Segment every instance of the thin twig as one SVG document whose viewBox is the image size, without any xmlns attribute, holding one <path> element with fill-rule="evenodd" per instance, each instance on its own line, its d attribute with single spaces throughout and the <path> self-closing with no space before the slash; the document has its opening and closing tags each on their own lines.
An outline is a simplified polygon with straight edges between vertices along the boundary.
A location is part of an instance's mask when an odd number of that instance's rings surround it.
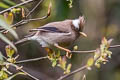
<svg viewBox="0 0 120 80">
<path fill-rule="evenodd" d="M 86 51 L 70 51 L 73 53 L 92 53 L 96 51 L 97 50 L 90 50 Z"/>
<path fill-rule="evenodd" d="M 11 27 L 17 27 L 17 28 L 21 26 L 22 25 L 26 24 L 31 21 L 43 20 L 44 19 L 48 18 L 48 15 L 44 16 L 40 18 L 30 19 L 22 20 L 16 23 L 9 27 L 13 28 Z M 5 31 L 4 29 L 0 31 L 2 33 L 6 31 L 6 29 Z"/>
<path fill-rule="evenodd" d="M 11 28 L 18 25 L 24 21 L 22 20 L 10 26 L 10 28 Z M 7 31 L 5 29 L 1 29 L 0 31 L 1 33 Z"/>
<path fill-rule="evenodd" d="M 113 48 L 120 47 L 120 45 L 112 45 L 114 46 L 110 46 L 109 48 Z"/>
<path fill-rule="evenodd" d="M 86 80 L 86 75 L 84 73 L 82 80 Z"/>
<path fill-rule="evenodd" d="M 41 20 L 45 19 L 49 17 L 51 12 L 51 1 L 48 8 L 48 12 L 47 15 L 44 16 L 40 18 L 28 19 L 24 19 L 10 26 L 12 29 L 12 27 L 16 27 L 16 28 L 21 26 L 22 25 L 26 24 L 31 21 L 34 21 Z M 40 0 L 38 4 L 37 3 L 37 7 L 36 5 L 32 10 L 32 11 L 29 12 L 26 17 L 28 17 L 38 6 L 43 0 Z M 0 30 L 1 33 L 2 31 L 2 33 L 6 31 L 7 30 L 2 29 L 4 30 Z"/>
<path fill-rule="evenodd" d="M 18 61 L 14 64 L 26 63 L 27 62 L 38 61 L 43 59 L 47 59 L 47 56 L 43 57 L 37 58 L 24 60 Z"/>
<path fill-rule="evenodd" d="M 14 64 L 17 64 L 29 62 L 36 61 L 44 59 L 47 59 L 47 56 L 43 57 L 37 58 L 25 60 L 18 61 Z M 72 51 L 72 53 L 76 53 L 80 54 L 84 53 L 82 54 L 87 53 L 93 53 L 97 50 L 90 50 L 86 51 Z M 109 48 L 113 48 L 120 47 L 120 45 L 112 45 L 114 46 L 110 46 Z"/>
<path fill-rule="evenodd" d="M 83 66 L 67 74 L 62 76 L 56 80 L 62 80 L 74 74 L 83 70 L 87 69 L 87 66 L 85 66 L 87 65 Z"/>
<path fill-rule="evenodd" d="M 46 15 L 40 18 L 28 19 L 28 21 L 33 21 L 42 20 L 48 18 L 48 15 Z"/>
<path fill-rule="evenodd" d="M 31 2 L 35 1 L 37 0 L 28 0 L 26 1 L 25 1 L 21 3 L 11 7 L 2 11 L 0 11 L 0 15 L 1 14 L 12 9 L 17 7 L 20 6 L 24 5 Z"/>
<path fill-rule="evenodd" d="M 22 69 L 19 70 L 23 72 L 24 72 L 24 73 L 35 80 L 41 80 L 33 76 L 24 70 Z"/>
<path fill-rule="evenodd" d="M 20 67 L 12 63 L 7 63 L 14 67 L 20 71 L 24 73 L 30 77 L 35 80 L 41 80 L 33 76 L 27 72 L 23 69 L 21 68 L 23 67 Z"/>
<path fill-rule="evenodd" d="M 40 0 L 37 4 L 26 16 L 27 17 L 38 7 L 43 0 Z"/>
<path fill-rule="evenodd" d="M 87 65 L 85 65 L 81 67 L 65 75 L 64 75 L 57 79 L 58 80 L 62 80 L 70 76 L 75 74 L 76 73 L 86 69 L 88 69 L 89 66 Z M 94 64 L 99 57 L 95 59 L 93 64 Z"/>
<path fill-rule="evenodd" d="M 88 50 L 86 51 L 70 51 L 73 53 L 93 53 L 97 50 Z M 113 45 L 108 48 L 113 48 L 120 47 L 120 45 Z"/>
</svg>

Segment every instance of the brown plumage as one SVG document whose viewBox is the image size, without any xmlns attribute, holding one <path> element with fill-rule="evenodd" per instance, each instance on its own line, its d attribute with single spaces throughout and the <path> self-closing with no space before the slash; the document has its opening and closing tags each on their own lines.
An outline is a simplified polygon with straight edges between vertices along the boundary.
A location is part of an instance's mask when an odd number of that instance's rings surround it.
<svg viewBox="0 0 120 80">
<path fill-rule="evenodd" d="M 85 17 L 79 17 L 78 19 L 72 20 L 68 20 L 56 22 L 52 22 L 40 27 L 36 29 L 31 29 L 30 32 L 32 32 L 31 35 L 29 35 L 25 38 L 15 43 L 16 44 L 22 43 L 22 42 L 30 40 L 35 40 L 39 42 L 42 47 L 49 47 L 54 46 L 58 47 L 62 46 L 64 47 L 69 45 L 75 41 L 80 35 L 82 35 L 87 36 L 81 31 L 83 31 L 84 23 L 85 23 L 84 18 Z"/>
</svg>

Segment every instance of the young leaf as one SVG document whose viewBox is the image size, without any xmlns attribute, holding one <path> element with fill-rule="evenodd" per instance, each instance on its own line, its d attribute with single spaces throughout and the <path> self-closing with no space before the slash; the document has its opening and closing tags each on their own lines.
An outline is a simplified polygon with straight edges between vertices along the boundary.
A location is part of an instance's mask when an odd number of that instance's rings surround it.
<svg viewBox="0 0 120 80">
<path fill-rule="evenodd" d="M 73 0 L 66 0 L 69 1 L 69 5 L 68 3 L 70 9 L 71 7 L 72 9 Z"/>
<path fill-rule="evenodd" d="M 65 57 L 61 57 L 59 58 L 59 62 L 58 66 L 62 68 L 64 70 L 66 70 L 66 66 L 67 60 L 66 62 L 66 57 L 64 56 Z"/>
<path fill-rule="evenodd" d="M 5 29 L 9 31 L 17 40 L 18 38 L 18 36 L 15 31 L 11 28 L 10 29 L 10 25 L 8 25 L 4 20 L 3 22 L 4 18 L 3 16 L 0 16 L 0 26 Z"/>
<path fill-rule="evenodd" d="M 5 71 L 1 70 L 0 73 L 0 80 L 4 80 L 4 79 L 8 78 L 8 75 Z"/>
<path fill-rule="evenodd" d="M 10 7 L 2 2 L 0 2 L 0 7 L 4 8 L 8 8 Z"/>
<path fill-rule="evenodd" d="M 0 61 L 3 61 L 3 56 L 1 52 L 0 53 Z"/>
<path fill-rule="evenodd" d="M 55 67 L 57 63 L 58 62 L 54 59 L 52 62 L 52 67 Z"/>
<path fill-rule="evenodd" d="M 0 33 L 0 39 L 7 43 L 8 44 L 13 48 L 14 48 L 14 49 L 17 53 L 17 49 L 11 41 L 7 39 L 4 35 Z"/>
<path fill-rule="evenodd" d="M 11 12 L 7 13 L 9 12 L 5 12 L 4 15 L 5 20 L 7 24 L 12 24 L 13 22 L 13 13 Z"/>
<path fill-rule="evenodd" d="M 10 0 L 5 0 L 3 1 L 13 6 L 17 4 Z"/>
<path fill-rule="evenodd" d="M 6 53 L 9 58 L 11 58 L 15 52 L 14 49 L 13 49 L 8 45 L 7 47 L 6 45 L 5 51 L 6 49 Z"/>
<path fill-rule="evenodd" d="M 75 45 L 73 49 L 75 50 L 79 49 L 78 48 L 77 44 L 76 47 Z"/>
<path fill-rule="evenodd" d="M 90 67 L 94 64 L 94 59 L 93 58 L 89 58 L 87 62 L 87 66 Z"/>
<path fill-rule="evenodd" d="M 72 65 L 73 64 L 68 64 L 66 69 L 64 73 L 65 74 L 71 73 L 70 72 Z"/>
<path fill-rule="evenodd" d="M 26 75 L 22 72 L 19 72 L 11 76 L 6 79 L 3 80 L 13 80 L 11 79 L 18 75 Z"/>
</svg>

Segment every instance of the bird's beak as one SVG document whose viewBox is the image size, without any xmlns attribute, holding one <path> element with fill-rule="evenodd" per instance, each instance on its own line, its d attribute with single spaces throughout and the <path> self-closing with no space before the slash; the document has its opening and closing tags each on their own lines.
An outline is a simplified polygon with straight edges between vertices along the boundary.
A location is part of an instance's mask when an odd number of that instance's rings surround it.
<svg viewBox="0 0 120 80">
<path fill-rule="evenodd" d="M 80 32 L 81 35 L 85 37 L 87 37 L 87 34 L 83 33 L 85 32 Z"/>
</svg>

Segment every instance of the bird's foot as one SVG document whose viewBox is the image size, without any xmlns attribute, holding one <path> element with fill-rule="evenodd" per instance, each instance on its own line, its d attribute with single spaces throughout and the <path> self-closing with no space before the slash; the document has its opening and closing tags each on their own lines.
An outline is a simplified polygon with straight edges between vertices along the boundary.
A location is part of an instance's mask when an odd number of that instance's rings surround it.
<svg viewBox="0 0 120 80">
<path fill-rule="evenodd" d="M 54 46 L 62 50 L 66 51 L 66 55 L 69 59 L 70 58 L 72 57 L 71 50 L 65 48 L 58 45 L 59 44 L 54 44 Z"/>
<path fill-rule="evenodd" d="M 65 48 L 58 45 L 59 44 L 54 44 L 55 48 L 56 47 L 69 53 L 71 53 L 71 50 Z"/>
<path fill-rule="evenodd" d="M 66 57 L 70 59 L 71 59 L 72 55 L 72 53 L 66 52 Z"/>
</svg>

